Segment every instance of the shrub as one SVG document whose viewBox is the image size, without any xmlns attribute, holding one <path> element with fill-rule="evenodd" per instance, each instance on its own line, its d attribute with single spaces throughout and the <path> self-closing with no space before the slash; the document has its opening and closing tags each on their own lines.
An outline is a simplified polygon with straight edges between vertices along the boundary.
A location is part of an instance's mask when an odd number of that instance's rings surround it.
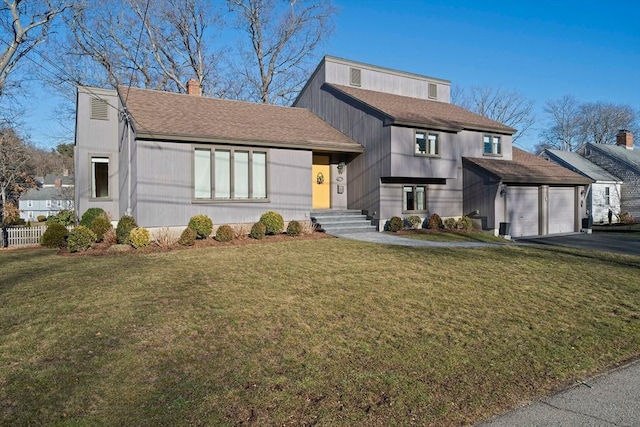
<svg viewBox="0 0 640 427">
<path fill-rule="evenodd" d="M 95 218 L 91 224 L 90 228 L 96 235 L 96 241 L 101 242 L 104 238 L 104 234 L 109 230 L 113 228 L 113 227 L 106 214 L 102 214 Z"/>
<path fill-rule="evenodd" d="M 388 225 L 388 230 L 392 232 L 397 232 L 403 229 L 403 221 L 400 217 L 396 216 L 394 216 L 389 220 Z"/>
<path fill-rule="evenodd" d="M 472 220 L 468 217 L 464 216 L 458 221 L 457 225 L 458 229 L 467 231 L 473 229 L 473 224 Z"/>
<path fill-rule="evenodd" d="M 67 243 L 70 252 L 84 251 L 90 247 L 95 242 L 96 238 L 95 233 L 88 228 L 84 226 L 79 225 L 79 226 L 70 231 L 68 236 Z"/>
<path fill-rule="evenodd" d="M 266 234 L 272 235 L 275 234 L 279 234 L 284 228 L 284 222 L 282 216 L 278 213 L 274 211 L 268 211 L 263 214 L 260 218 L 259 222 L 264 223 L 266 230 Z"/>
<path fill-rule="evenodd" d="M 90 228 L 95 218 L 96 218 L 102 215 L 106 215 L 106 212 L 102 208 L 98 208 L 94 207 L 95 208 L 89 208 L 82 216 L 80 220 L 79 224 L 84 226 Z"/>
<path fill-rule="evenodd" d="M 37 217 L 37 221 L 40 222 L 45 222 L 47 219 L 48 218 L 44 215 L 38 215 Z"/>
<path fill-rule="evenodd" d="M 136 227 L 131 230 L 129 237 L 131 246 L 137 249 L 145 247 L 150 244 L 150 235 L 149 231 L 145 228 L 141 227 Z"/>
<path fill-rule="evenodd" d="M 422 223 L 422 221 L 420 217 L 416 215 L 410 215 L 406 220 L 406 222 L 411 229 L 416 229 L 420 227 Z"/>
<path fill-rule="evenodd" d="M 231 226 L 227 225 L 223 225 L 217 228 L 215 239 L 221 242 L 228 242 L 232 240 L 233 240 L 235 234 L 234 230 Z"/>
<path fill-rule="evenodd" d="M 68 234 L 67 228 L 63 225 L 59 223 L 54 223 L 48 226 L 41 238 L 40 243 L 44 246 L 53 248 L 58 247 L 64 247 L 66 244 L 66 238 Z"/>
<path fill-rule="evenodd" d="M 260 240 L 264 238 L 266 231 L 266 226 L 261 222 L 256 222 L 252 227 L 250 233 L 250 237 L 254 239 Z"/>
<path fill-rule="evenodd" d="M 125 215 L 120 218 L 117 225 L 116 230 L 117 243 L 122 244 L 130 244 L 129 236 L 132 229 L 138 226 L 135 220 L 132 216 Z"/>
<path fill-rule="evenodd" d="M 75 224 L 75 212 L 68 210 L 62 210 L 56 214 L 48 217 L 46 220 L 47 225 L 56 223 L 61 224 L 65 226 L 71 226 Z"/>
<path fill-rule="evenodd" d="M 109 245 L 113 245 L 117 244 L 117 239 L 116 232 L 112 227 L 106 231 L 103 236 L 103 242 L 109 244 Z"/>
<path fill-rule="evenodd" d="M 289 236 L 294 237 L 296 237 L 303 233 L 303 227 L 301 223 L 295 220 L 291 220 L 288 224 L 286 232 Z"/>
<path fill-rule="evenodd" d="M 24 225 L 24 221 L 20 217 L 20 212 L 17 206 L 10 202 L 5 202 L 3 209 L 4 209 L 3 214 L 4 214 L 2 224 L 3 226 L 20 225 Z"/>
<path fill-rule="evenodd" d="M 167 227 L 163 227 L 156 230 L 152 237 L 152 242 L 160 247 L 167 247 L 177 242 L 178 238 L 179 238 L 174 231 Z"/>
<path fill-rule="evenodd" d="M 457 225 L 457 222 L 455 218 L 446 218 L 443 222 L 444 228 L 448 230 L 455 230 Z M 431 228 L 433 227 L 428 227 Z"/>
<path fill-rule="evenodd" d="M 213 222 L 207 215 L 199 214 L 192 217 L 188 223 L 188 227 L 192 229 L 196 232 L 196 239 L 206 239 L 211 235 L 213 227 Z"/>
<path fill-rule="evenodd" d="M 188 227 L 181 233 L 180 239 L 179 237 L 178 244 L 179 244 L 183 246 L 190 246 L 194 245 L 196 238 L 196 233 L 192 228 Z"/>
<path fill-rule="evenodd" d="M 430 216 L 428 221 L 427 224 L 427 228 L 432 229 L 441 229 L 444 227 L 443 222 L 441 218 L 438 214 L 435 213 Z"/>
<path fill-rule="evenodd" d="M 622 212 L 621 214 L 620 212 L 619 218 L 620 222 L 624 224 L 632 224 L 634 223 L 634 219 L 631 214 L 630 214 L 627 212 Z"/>
</svg>

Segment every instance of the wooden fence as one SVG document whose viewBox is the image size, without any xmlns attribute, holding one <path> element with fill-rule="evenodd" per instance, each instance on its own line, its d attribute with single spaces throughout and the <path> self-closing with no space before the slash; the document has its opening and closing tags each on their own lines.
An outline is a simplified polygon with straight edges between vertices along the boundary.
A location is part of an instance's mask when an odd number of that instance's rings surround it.
<svg viewBox="0 0 640 427">
<path fill-rule="evenodd" d="M 46 226 L 36 226 L 32 227 L 16 226 L 10 226 L 0 232 L 0 247 L 16 247 L 36 245 L 40 243 L 40 239 L 46 230 Z M 5 239 L 7 240 L 5 245 Z M 6 230 L 6 233 L 3 231 Z"/>
</svg>

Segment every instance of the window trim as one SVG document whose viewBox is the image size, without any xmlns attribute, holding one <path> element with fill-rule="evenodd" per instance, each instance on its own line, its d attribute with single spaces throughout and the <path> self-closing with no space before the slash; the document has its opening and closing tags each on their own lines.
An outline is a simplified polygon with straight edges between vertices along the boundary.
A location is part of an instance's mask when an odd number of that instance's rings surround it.
<svg viewBox="0 0 640 427">
<path fill-rule="evenodd" d="M 216 145 L 197 145 L 193 144 L 191 158 L 192 158 L 191 191 L 192 203 L 199 204 L 222 203 L 270 203 L 269 159 L 270 157 L 269 149 L 265 148 L 246 146 Z M 210 155 L 210 184 L 211 198 L 196 198 L 195 175 L 195 150 L 208 150 Z M 226 151 L 230 153 L 229 176 L 230 180 L 229 184 L 230 198 L 215 198 L 215 154 L 216 150 L 222 151 Z M 248 173 L 249 197 L 245 198 L 235 198 L 235 152 L 243 152 L 248 153 Z M 261 198 L 252 198 L 254 191 L 253 185 L 254 163 L 254 153 L 264 154 L 265 192 L 267 197 Z"/>
<path fill-rule="evenodd" d="M 427 185 L 413 184 L 404 184 L 401 186 L 402 198 L 402 214 L 409 213 L 428 213 L 428 208 L 427 197 L 428 187 Z M 414 210 L 409 210 L 405 208 L 405 201 L 404 197 L 405 193 L 405 188 L 412 187 L 412 192 L 414 195 Z M 417 195 L 417 188 L 424 188 L 424 210 L 415 209 L 415 204 L 417 199 L 415 195 Z"/>
<path fill-rule="evenodd" d="M 107 182 L 107 191 L 108 195 L 105 197 L 93 197 L 93 158 L 107 158 L 107 165 L 113 165 L 112 157 L 110 154 L 102 153 L 88 153 L 89 161 L 89 170 L 88 179 L 89 197 L 88 197 L 90 201 L 111 201 L 114 187 L 112 181 L 111 174 L 112 176 L 112 171 L 110 167 L 108 167 Z"/>
<path fill-rule="evenodd" d="M 490 134 L 483 134 L 482 141 L 482 151 L 484 156 L 495 157 L 503 157 L 502 142 L 502 138 L 500 135 Z M 485 143 L 486 145 L 485 139 L 487 138 L 491 139 L 489 141 L 491 149 L 491 152 L 487 152 L 485 149 Z M 496 138 L 498 140 L 498 144 L 496 145 L 495 142 Z M 496 151 L 495 147 L 497 146 L 498 148 Z"/>
<path fill-rule="evenodd" d="M 432 157 L 436 158 L 440 157 L 440 133 L 431 131 L 424 130 L 420 130 L 416 129 L 414 132 L 414 156 L 421 157 Z M 417 152 L 418 145 L 417 141 L 418 137 L 418 134 L 423 134 L 425 138 L 425 153 Z M 435 153 L 430 153 L 430 141 L 429 136 L 435 136 Z"/>
</svg>

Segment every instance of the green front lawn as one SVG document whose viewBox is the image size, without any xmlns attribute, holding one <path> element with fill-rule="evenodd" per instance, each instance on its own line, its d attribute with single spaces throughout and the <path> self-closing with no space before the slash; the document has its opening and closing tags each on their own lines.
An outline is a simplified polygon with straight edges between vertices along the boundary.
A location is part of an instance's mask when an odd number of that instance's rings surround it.
<svg viewBox="0 0 640 427">
<path fill-rule="evenodd" d="M 425 229 L 420 229 L 416 230 L 404 230 L 398 233 L 388 233 L 393 235 L 394 234 L 403 237 L 421 240 L 439 242 L 474 242 L 497 243 L 510 243 L 510 241 L 498 236 L 495 236 L 491 234 L 478 232 L 459 232 L 437 231 Z"/>
<path fill-rule="evenodd" d="M 335 239 L 324 239 L 111 256 L 58 256 L 51 250 L 0 251 L 0 425 L 345 425 L 461 425 L 477 421 L 640 354 L 640 258 L 560 248 L 504 245 L 473 249 L 442 249 L 395 247 Z"/>
</svg>

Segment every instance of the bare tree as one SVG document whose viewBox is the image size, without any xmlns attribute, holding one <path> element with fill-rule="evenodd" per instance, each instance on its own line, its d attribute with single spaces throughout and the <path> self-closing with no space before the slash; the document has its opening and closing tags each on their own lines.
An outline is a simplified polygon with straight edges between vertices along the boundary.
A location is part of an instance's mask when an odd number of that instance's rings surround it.
<svg viewBox="0 0 640 427">
<path fill-rule="evenodd" d="M 9 75 L 15 70 L 18 63 L 30 53 L 36 47 L 46 41 L 54 19 L 70 7 L 70 3 L 64 0 L 44 0 L 27 2 L 22 0 L 2 0 L 0 7 L 0 97 L 6 87 Z"/>
<path fill-rule="evenodd" d="M 251 48 L 242 50 L 240 62 L 235 64 L 235 69 L 242 77 L 245 84 L 238 89 L 241 98 L 265 103 L 282 104 L 289 104 L 301 88 L 309 74 L 315 50 L 332 30 L 332 19 L 335 13 L 335 9 L 328 0 L 226 0 L 229 8 L 237 17 L 237 28 L 248 35 Z"/>
<path fill-rule="evenodd" d="M 637 128 L 637 122 L 638 118 L 635 111 L 629 105 L 618 105 L 610 103 L 598 102 L 593 103 L 585 103 L 580 106 L 580 133 L 583 143 L 610 144 L 616 144 L 616 135 L 620 129 L 625 129 L 635 131 Z"/>
<path fill-rule="evenodd" d="M 580 128 L 580 106 L 577 100 L 572 96 L 566 95 L 558 99 L 547 101 L 544 108 L 545 115 L 547 116 L 547 127 L 540 134 L 540 142 L 535 149 L 540 152 L 546 148 L 551 148 L 566 151 L 575 151 L 578 147 L 581 141 Z"/>
<path fill-rule="evenodd" d="M 30 188 L 34 188 L 36 184 L 29 168 L 29 163 L 30 159 L 28 147 L 20 137 L 11 129 L 0 129 L 0 200 L 2 204 L 2 216 L 4 217 L 10 202 L 19 198 L 20 194 Z"/>
<path fill-rule="evenodd" d="M 514 143 L 525 134 L 534 123 L 535 119 L 533 112 L 534 101 L 527 99 L 524 95 L 517 91 L 506 90 L 500 87 L 482 86 L 475 86 L 470 88 L 468 92 L 458 88 L 454 92 L 452 102 L 457 105 L 516 129 L 519 131 L 512 137 Z"/>
</svg>

